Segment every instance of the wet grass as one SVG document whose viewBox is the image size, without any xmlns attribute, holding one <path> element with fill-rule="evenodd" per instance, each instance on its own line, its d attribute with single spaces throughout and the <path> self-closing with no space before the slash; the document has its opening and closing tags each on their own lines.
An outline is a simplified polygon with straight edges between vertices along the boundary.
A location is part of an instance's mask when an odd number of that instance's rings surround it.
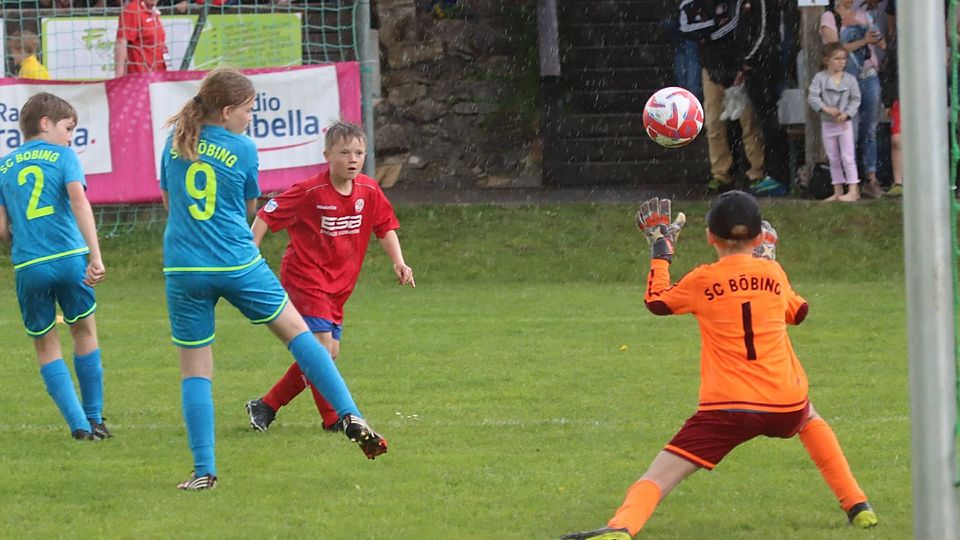
<svg viewBox="0 0 960 540">
<path fill-rule="evenodd" d="M 290 357 L 265 329 L 252 327 L 228 305 L 218 313 L 215 390 L 220 489 L 207 493 L 178 493 L 172 486 L 189 472 L 190 460 L 181 419 L 176 353 L 169 343 L 160 264 L 160 230 L 145 230 L 103 242 L 110 274 L 98 291 L 98 321 L 105 361 L 106 415 L 117 436 L 99 444 L 73 442 L 43 388 L 19 318 L 8 264 L 0 275 L 4 378 L 0 401 L 0 462 L 6 495 L 0 501 L 0 537 L 433 539 L 548 538 L 601 525 L 621 501 L 624 491 L 695 407 L 698 378 L 697 324 L 691 317 L 655 318 L 642 308 L 643 278 L 647 269 L 646 244 L 633 227 L 631 206 L 583 204 L 533 207 L 399 206 L 405 255 L 418 276 L 416 290 L 395 286 L 387 259 L 374 241 L 357 291 L 348 305 L 340 366 L 362 410 L 392 443 L 389 454 L 370 463 L 340 436 L 323 433 L 311 401 L 303 396 L 281 412 L 268 434 L 249 431 L 242 402 L 264 392 L 287 367 Z M 911 537 L 910 454 L 902 242 L 898 205 L 886 202 L 835 207 L 801 202 L 768 203 L 763 210 L 782 235 L 779 259 L 811 306 L 810 318 L 790 334 L 810 377 L 812 399 L 837 432 L 857 477 L 880 514 L 881 526 L 869 534 L 874 539 Z M 747 538 L 830 539 L 862 536 L 844 525 L 844 517 L 798 441 L 758 440 L 737 449 L 715 472 L 695 474 L 664 501 L 641 536 L 653 538 Z M 702 239 L 704 203 L 678 204 L 690 217 L 675 265 L 676 275 L 712 258 Z M 270 237 L 263 251 L 271 264 L 279 263 L 284 237 Z"/>
</svg>

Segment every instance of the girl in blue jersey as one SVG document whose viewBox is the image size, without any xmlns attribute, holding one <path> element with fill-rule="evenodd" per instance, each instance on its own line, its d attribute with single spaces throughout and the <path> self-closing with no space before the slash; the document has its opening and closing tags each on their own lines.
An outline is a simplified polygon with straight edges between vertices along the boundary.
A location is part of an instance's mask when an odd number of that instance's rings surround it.
<svg viewBox="0 0 960 540">
<path fill-rule="evenodd" d="M 327 397 L 345 421 L 345 433 L 371 459 L 387 451 L 387 441 L 369 427 L 363 419 L 327 350 L 317 342 L 254 244 L 247 219 L 253 213 L 260 191 L 258 185 L 258 156 L 254 142 L 243 134 L 252 118 L 255 90 L 251 81 L 235 70 L 219 69 L 205 76 L 198 93 L 166 124 L 174 128 L 162 153 L 160 185 L 168 219 L 164 235 L 164 268 L 168 309 L 174 344 L 178 346 L 182 379 L 182 404 L 189 444 L 194 460 L 194 472 L 177 487 L 188 491 L 214 488 L 218 482 L 214 451 L 214 412 L 211 381 L 213 372 L 214 306 L 223 297 L 255 324 L 266 324 L 287 347 L 311 382 Z"/>
<path fill-rule="evenodd" d="M 69 146 L 77 120 L 76 111 L 67 101 L 48 93 L 38 93 L 21 107 L 19 125 L 26 143 L 0 160 L 0 240 L 12 244 L 11 253 L 14 266 L 18 300 L 27 333 L 33 338 L 42 377 L 48 392 L 64 417 L 75 440 L 97 440 L 111 436 L 102 419 L 103 392 L 101 359 L 94 314 L 96 305 L 93 289 L 105 276 L 92 210 L 85 195 L 86 183 L 78 158 Z M 63 359 L 60 341 L 56 329 L 56 304 L 59 304 L 74 340 L 74 365 L 83 402 L 78 399 L 67 365 Z"/>
</svg>

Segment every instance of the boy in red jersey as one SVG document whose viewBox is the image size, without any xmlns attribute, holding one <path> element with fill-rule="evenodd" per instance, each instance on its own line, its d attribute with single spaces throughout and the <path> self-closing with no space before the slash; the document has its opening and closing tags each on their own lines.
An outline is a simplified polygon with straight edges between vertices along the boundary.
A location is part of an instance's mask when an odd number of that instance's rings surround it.
<svg viewBox="0 0 960 540">
<path fill-rule="evenodd" d="M 335 122 L 326 130 L 324 155 L 329 165 L 327 171 L 294 186 L 266 203 L 259 211 L 252 226 L 254 241 L 258 246 L 268 229 L 274 233 L 286 228 L 290 240 L 283 257 L 280 276 L 281 282 L 317 339 L 327 348 L 333 359 L 337 359 L 342 331 L 343 307 L 353 290 L 363 263 L 371 233 L 376 235 L 393 264 L 393 269 L 400 285 L 415 285 L 412 269 L 406 265 L 395 229 L 400 227 L 391 205 L 375 180 L 360 173 L 365 157 L 366 138 L 362 128 L 354 124 Z M 297 363 L 293 363 L 281 379 L 263 397 L 246 402 L 251 425 L 256 431 L 266 431 L 279 410 L 309 386 L 327 431 L 342 430 L 336 411 L 305 378 Z"/>
<path fill-rule="evenodd" d="M 757 436 L 790 438 L 797 434 L 853 525 L 862 529 L 877 525 L 877 517 L 852 474 L 832 429 L 808 401 L 807 377 L 793 349 L 785 325 L 802 323 L 809 306 L 793 289 L 783 269 L 774 259 L 771 244 L 776 242 L 776 232 L 762 221 L 760 209 L 752 195 L 733 190 L 716 198 L 707 215 L 707 242 L 717 250 L 718 262 L 697 267 L 671 286 L 669 270 L 674 244 L 685 219 L 682 213 L 670 224 L 670 200 L 651 199 L 642 205 L 636 222 L 651 244 L 652 258 L 645 300 L 646 307 L 656 315 L 692 313 L 699 321 L 701 337 L 701 382 L 699 408 L 654 460 L 643 476 L 630 487 L 623 503 L 604 528 L 561 537 L 570 540 L 629 540 L 643 527 L 660 501 L 681 481 L 701 468 L 711 470 L 735 447 Z"/>
</svg>

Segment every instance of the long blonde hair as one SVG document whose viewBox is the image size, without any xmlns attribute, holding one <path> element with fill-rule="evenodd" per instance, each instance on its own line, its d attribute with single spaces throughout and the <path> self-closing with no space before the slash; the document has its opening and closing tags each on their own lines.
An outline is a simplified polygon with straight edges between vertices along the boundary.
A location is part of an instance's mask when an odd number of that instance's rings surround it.
<svg viewBox="0 0 960 540">
<path fill-rule="evenodd" d="M 203 80 L 198 94 L 186 103 L 178 113 L 167 120 L 164 127 L 174 126 L 172 146 L 182 156 L 191 161 L 197 161 L 199 157 L 197 149 L 201 127 L 204 122 L 214 119 L 219 120 L 224 108 L 243 105 L 255 97 L 255 90 L 251 81 L 237 70 L 228 68 L 219 68 L 209 73 Z"/>
</svg>

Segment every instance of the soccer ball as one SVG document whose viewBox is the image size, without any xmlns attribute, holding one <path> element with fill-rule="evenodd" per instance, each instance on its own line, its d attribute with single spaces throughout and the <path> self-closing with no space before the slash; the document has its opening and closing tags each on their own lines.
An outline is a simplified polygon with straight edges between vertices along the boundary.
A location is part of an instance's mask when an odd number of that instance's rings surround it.
<svg viewBox="0 0 960 540">
<path fill-rule="evenodd" d="M 698 99 L 688 90 L 678 87 L 667 87 L 656 92 L 648 99 L 643 111 L 643 125 L 648 136 L 657 143 L 665 147 L 672 148 L 680 147 L 689 143 L 698 135 L 702 128 L 704 117 L 703 109 Z"/>
</svg>

